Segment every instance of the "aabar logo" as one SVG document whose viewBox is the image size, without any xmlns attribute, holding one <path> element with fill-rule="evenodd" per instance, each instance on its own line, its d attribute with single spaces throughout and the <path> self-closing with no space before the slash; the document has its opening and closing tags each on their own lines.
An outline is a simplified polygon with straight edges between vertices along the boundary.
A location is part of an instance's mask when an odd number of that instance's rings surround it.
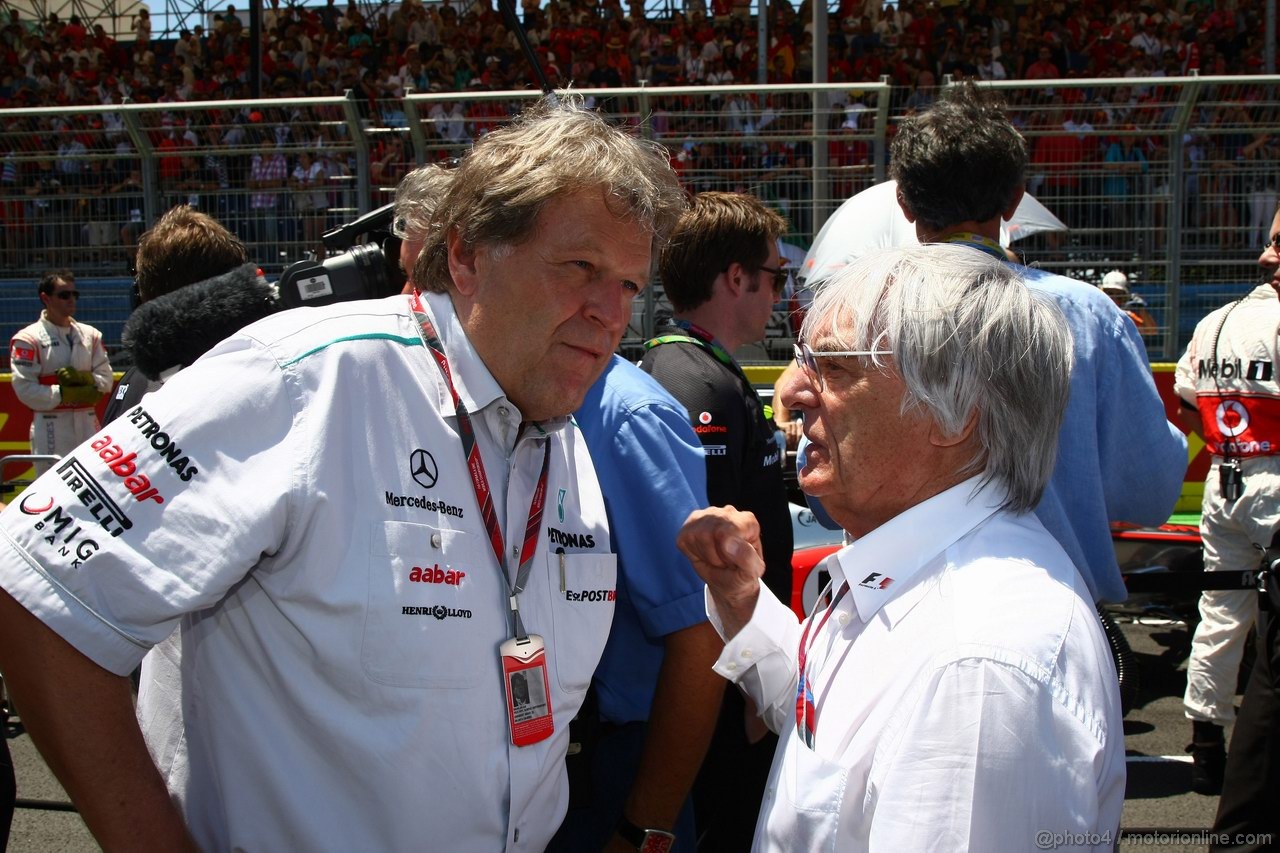
<svg viewBox="0 0 1280 853">
<path fill-rule="evenodd" d="M 442 570 L 437 562 L 433 567 L 425 568 L 414 566 L 409 575 L 409 581 L 415 583 L 439 584 L 453 586 L 461 585 L 462 581 L 466 577 L 466 572 L 452 569 Z"/>
<path fill-rule="evenodd" d="M 893 583 L 893 578 L 881 575 L 881 573 L 873 572 L 857 584 L 862 588 L 885 590 Z"/>
<path fill-rule="evenodd" d="M 136 453 L 125 453 L 121 447 L 113 442 L 110 436 L 105 435 L 93 442 L 90 446 L 107 465 L 108 469 L 123 480 L 124 487 L 139 501 L 151 500 L 163 505 L 165 500 L 151 484 L 147 476 L 137 471 L 136 460 Z"/>
</svg>

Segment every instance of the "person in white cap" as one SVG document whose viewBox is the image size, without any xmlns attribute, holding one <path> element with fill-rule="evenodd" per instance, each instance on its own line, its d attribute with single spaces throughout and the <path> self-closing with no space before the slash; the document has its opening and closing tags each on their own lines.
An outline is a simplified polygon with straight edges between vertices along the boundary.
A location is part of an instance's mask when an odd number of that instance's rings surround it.
<svg viewBox="0 0 1280 853">
<path fill-rule="evenodd" d="M 1136 296 L 1130 291 L 1127 275 L 1118 270 L 1112 270 L 1103 276 L 1100 288 L 1136 325 L 1140 334 L 1144 336 L 1154 336 L 1158 331 L 1155 320 L 1145 308 L 1145 303 L 1140 296 Z"/>
</svg>

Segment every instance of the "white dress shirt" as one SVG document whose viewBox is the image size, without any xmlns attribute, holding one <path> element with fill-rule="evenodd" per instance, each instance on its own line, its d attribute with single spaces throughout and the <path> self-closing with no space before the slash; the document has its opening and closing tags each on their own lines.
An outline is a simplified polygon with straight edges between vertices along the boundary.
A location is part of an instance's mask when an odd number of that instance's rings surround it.
<svg viewBox="0 0 1280 853">
<path fill-rule="evenodd" d="M 754 699 L 769 727 L 782 734 L 757 827 L 754 850 L 1031 851 L 1050 832 L 1057 849 L 1112 849 L 1120 819 L 1126 778 L 1118 682 L 1106 640 L 1082 579 L 1061 548 L 1034 516 L 998 511 L 1004 492 L 992 485 L 976 495 L 977 477 L 919 504 L 828 558 L 824 565 L 836 590 L 847 580 L 851 588 L 819 629 L 824 610 L 812 615 L 807 661 L 816 707 L 816 744 L 811 750 L 796 733 L 797 650 L 802 630 L 793 613 L 763 587 L 750 623 L 729 641 L 714 668 Z M 723 636 L 723 627 L 708 593 L 708 615 Z"/>
</svg>

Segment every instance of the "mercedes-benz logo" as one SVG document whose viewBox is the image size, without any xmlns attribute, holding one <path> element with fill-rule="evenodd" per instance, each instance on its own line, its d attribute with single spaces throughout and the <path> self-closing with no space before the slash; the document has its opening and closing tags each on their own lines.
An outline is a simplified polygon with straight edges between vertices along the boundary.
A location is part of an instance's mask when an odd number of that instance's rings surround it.
<svg viewBox="0 0 1280 853">
<path fill-rule="evenodd" d="M 410 456 L 410 473 L 415 482 L 426 489 L 431 489 L 436 484 L 438 477 L 438 470 L 436 462 L 431 454 L 423 449 L 416 449 Z"/>
</svg>

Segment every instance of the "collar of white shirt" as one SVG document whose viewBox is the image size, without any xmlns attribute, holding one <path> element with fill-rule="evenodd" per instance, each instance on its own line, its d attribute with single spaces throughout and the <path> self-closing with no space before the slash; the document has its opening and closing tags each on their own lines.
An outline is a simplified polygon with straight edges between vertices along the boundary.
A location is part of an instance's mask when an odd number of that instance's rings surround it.
<svg viewBox="0 0 1280 853">
<path fill-rule="evenodd" d="M 422 294 L 448 359 L 452 380 L 459 397 L 471 413 L 484 413 L 490 406 L 502 413 L 497 416 L 497 421 L 518 426 L 524 420 L 517 407 L 508 398 L 470 342 L 458 318 L 449 294 L 433 292 Z M 440 411 L 446 417 L 455 417 L 456 411 L 447 389 L 443 389 L 440 401 Z M 543 432 L 553 432 L 570 422 L 567 416 L 538 423 Z M 514 433 L 508 439 L 499 442 L 508 449 L 514 442 Z"/>
<path fill-rule="evenodd" d="M 852 599 L 864 624 L 882 609 L 891 628 L 922 599 L 938 575 L 913 582 L 925 565 L 996 512 L 1007 497 L 1006 489 L 992 481 L 980 487 L 981 478 L 979 474 L 914 506 L 835 553 L 826 561 L 834 589 L 848 579 Z"/>
</svg>

